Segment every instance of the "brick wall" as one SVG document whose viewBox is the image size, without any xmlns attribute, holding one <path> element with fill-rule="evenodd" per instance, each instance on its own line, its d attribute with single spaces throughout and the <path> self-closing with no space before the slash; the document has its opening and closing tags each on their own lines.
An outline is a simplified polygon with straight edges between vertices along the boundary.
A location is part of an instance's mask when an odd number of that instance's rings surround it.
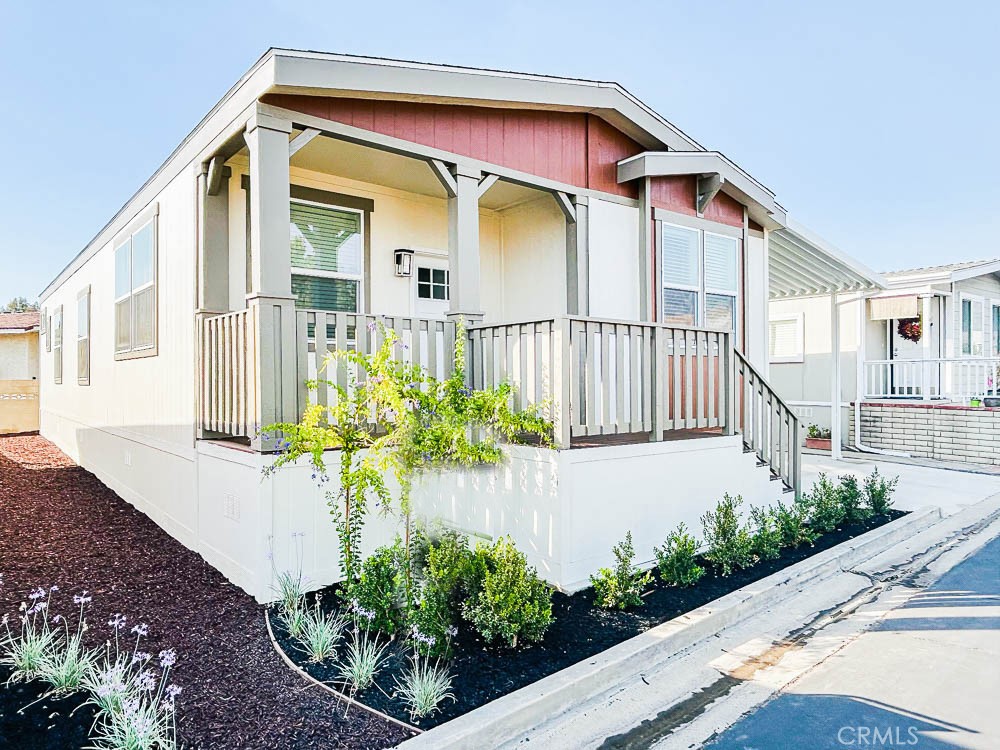
<svg viewBox="0 0 1000 750">
<path fill-rule="evenodd" d="M 874 402 L 861 405 L 861 443 L 872 447 L 907 452 L 911 457 L 982 464 L 1000 465 L 1000 409 L 982 408 L 948 405 L 905 404 Z M 854 435 L 854 408 L 850 412 L 850 435 Z"/>
</svg>

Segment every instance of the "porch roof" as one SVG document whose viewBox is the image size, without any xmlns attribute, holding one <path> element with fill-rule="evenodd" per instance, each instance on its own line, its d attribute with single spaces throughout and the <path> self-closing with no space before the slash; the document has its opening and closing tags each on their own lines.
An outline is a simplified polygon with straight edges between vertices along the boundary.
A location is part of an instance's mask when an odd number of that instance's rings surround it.
<svg viewBox="0 0 1000 750">
<path fill-rule="evenodd" d="M 881 275 L 873 271 L 814 234 L 797 222 L 788 219 L 787 226 L 769 233 L 769 293 L 772 298 L 784 298 L 887 289 L 887 282 Z"/>
</svg>

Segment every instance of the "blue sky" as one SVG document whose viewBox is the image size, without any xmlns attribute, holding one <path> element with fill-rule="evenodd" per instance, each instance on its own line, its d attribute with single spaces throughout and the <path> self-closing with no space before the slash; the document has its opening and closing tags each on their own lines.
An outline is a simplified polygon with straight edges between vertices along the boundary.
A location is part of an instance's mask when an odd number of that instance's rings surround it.
<svg viewBox="0 0 1000 750">
<path fill-rule="evenodd" d="M 0 0 L 0 302 L 18 294 L 33 298 L 92 237 L 242 73 L 271 45 L 613 80 L 619 82 L 705 146 L 721 150 L 774 191 L 791 216 L 878 270 L 1000 255 L 1000 94 L 1000 3 L 838 2 L 503 2 L 481 7 L 472 3 L 211 2 L 27 3 Z"/>
</svg>

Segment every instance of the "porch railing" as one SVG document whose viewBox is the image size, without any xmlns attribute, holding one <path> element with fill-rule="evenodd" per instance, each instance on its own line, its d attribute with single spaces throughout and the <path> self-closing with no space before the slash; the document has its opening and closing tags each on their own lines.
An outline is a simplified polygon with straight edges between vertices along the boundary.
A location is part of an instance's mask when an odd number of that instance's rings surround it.
<svg viewBox="0 0 1000 750">
<path fill-rule="evenodd" d="M 204 319 L 200 331 L 200 423 L 203 430 L 226 435 L 248 437 L 254 436 L 262 424 L 259 409 L 259 323 L 256 306 Z"/>
<path fill-rule="evenodd" d="M 735 351 L 738 410 L 737 429 L 742 436 L 746 450 L 755 452 L 761 464 L 769 467 L 773 478 L 781 480 L 786 488 L 794 491 L 798 495 L 801 490 L 800 445 L 800 431 L 798 418 L 762 376 L 742 354 Z"/>
<path fill-rule="evenodd" d="M 930 358 L 917 359 L 867 360 L 864 364 L 866 398 L 947 399 L 961 401 L 998 393 L 1000 386 L 1000 358 Z"/>
<path fill-rule="evenodd" d="M 662 440 L 666 431 L 683 429 L 728 428 L 731 424 L 731 337 L 727 332 L 572 316 L 561 316 L 539 321 L 478 325 L 469 329 L 469 376 L 472 387 L 492 386 L 504 380 L 515 385 L 515 408 L 543 402 L 556 425 L 556 441 L 567 446 L 571 438 L 648 433 L 653 440 Z"/>
</svg>

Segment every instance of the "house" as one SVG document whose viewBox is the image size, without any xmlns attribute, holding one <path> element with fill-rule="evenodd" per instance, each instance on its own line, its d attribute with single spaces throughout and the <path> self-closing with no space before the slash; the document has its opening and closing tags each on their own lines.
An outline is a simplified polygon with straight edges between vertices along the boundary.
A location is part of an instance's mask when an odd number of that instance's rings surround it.
<svg viewBox="0 0 1000 750">
<path fill-rule="evenodd" d="M 770 372 L 773 385 L 806 422 L 830 425 L 830 341 L 839 340 L 841 369 L 849 373 L 840 387 L 840 442 L 853 448 L 917 457 L 990 464 L 1000 463 L 1000 413 L 992 410 L 1000 404 L 997 389 L 1000 378 L 1000 260 L 984 260 L 882 273 L 883 289 L 838 297 L 839 337 L 831 338 L 831 298 L 823 295 L 773 300 L 770 306 Z"/>
<path fill-rule="evenodd" d="M 767 293 L 787 286 L 767 269 L 814 263 L 832 291 L 869 283 L 816 245 L 794 255 L 769 248 L 769 235 L 787 224 L 773 193 L 719 152 L 707 150 L 617 84 L 272 48 L 238 81 L 139 191 L 41 294 L 54 337 L 42 357 L 42 433 L 254 596 L 270 598 L 273 569 L 295 565 L 298 535 L 305 572 L 317 586 L 337 580 L 336 541 L 323 496 L 304 465 L 260 479 L 274 445 L 260 426 L 297 418 L 309 398 L 330 399 L 325 388 L 310 396 L 303 384 L 331 349 L 376 347 L 377 319 L 404 338 L 406 357 L 446 376 L 459 318 L 467 325 L 470 384 L 514 383 L 519 404 L 545 403 L 555 424 L 555 448 L 514 447 L 505 467 L 428 477 L 415 491 L 416 512 L 483 538 L 510 534 L 545 578 L 565 590 L 580 589 L 629 529 L 647 555 L 679 521 L 697 529 L 699 516 L 726 491 L 762 505 L 799 486 L 797 418 L 767 385 Z M 365 527 L 368 546 L 388 540 L 396 529 L 391 518 Z M 77 340 L 64 357 L 62 341 Z"/>
<path fill-rule="evenodd" d="M 39 416 L 38 384 L 39 366 L 39 333 L 40 313 L 36 312 L 0 312 L 0 435 L 37 431 Z"/>
</svg>

